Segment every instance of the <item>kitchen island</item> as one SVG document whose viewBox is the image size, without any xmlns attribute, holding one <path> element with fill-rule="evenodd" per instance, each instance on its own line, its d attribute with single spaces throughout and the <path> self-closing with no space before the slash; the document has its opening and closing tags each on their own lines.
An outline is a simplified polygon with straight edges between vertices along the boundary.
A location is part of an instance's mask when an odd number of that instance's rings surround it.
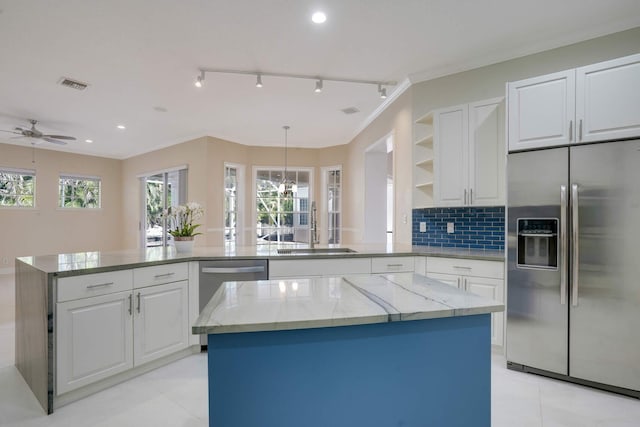
<svg viewBox="0 0 640 427">
<path fill-rule="evenodd" d="M 307 426 L 490 426 L 491 415 L 490 358 L 490 313 L 504 310 L 502 304 L 452 287 L 420 275 L 404 273 L 249 282 L 226 282 L 211 299 L 192 328 L 194 334 L 208 334 L 209 402 L 209 425 L 231 427 L 276 426 L 280 427 Z"/>
</svg>

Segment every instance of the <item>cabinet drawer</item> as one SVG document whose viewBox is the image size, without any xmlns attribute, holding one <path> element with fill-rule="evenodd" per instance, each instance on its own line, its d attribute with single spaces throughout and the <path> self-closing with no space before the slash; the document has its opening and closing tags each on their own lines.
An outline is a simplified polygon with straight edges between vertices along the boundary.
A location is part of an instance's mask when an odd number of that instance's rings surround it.
<svg viewBox="0 0 640 427">
<path fill-rule="evenodd" d="M 292 277 L 329 276 L 334 276 L 350 274 L 367 274 L 371 272 L 371 258 L 354 258 L 346 259 L 342 258 L 340 259 L 322 259 L 300 260 L 271 260 L 269 263 L 269 278 Z"/>
<path fill-rule="evenodd" d="M 184 280 L 188 280 L 188 263 L 174 263 L 172 264 L 166 264 L 149 267 L 138 268 L 133 270 L 133 278 L 134 288 L 138 288 L 155 285 L 179 281 Z"/>
<path fill-rule="evenodd" d="M 61 302 L 114 293 L 133 289 L 133 275 L 131 270 L 116 271 L 61 278 L 57 279 L 57 302 Z"/>
<path fill-rule="evenodd" d="M 490 261 L 450 258 L 428 257 L 427 264 L 427 273 L 440 273 L 457 275 L 496 278 L 500 279 L 504 278 L 504 263 L 501 261 Z"/>
<path fill-rule="evenodd" d="M 371 259 L 371 273 L 376 273 L 408 272 L 414 272 L 414 257 L 375 257 Z"/>
</svg>

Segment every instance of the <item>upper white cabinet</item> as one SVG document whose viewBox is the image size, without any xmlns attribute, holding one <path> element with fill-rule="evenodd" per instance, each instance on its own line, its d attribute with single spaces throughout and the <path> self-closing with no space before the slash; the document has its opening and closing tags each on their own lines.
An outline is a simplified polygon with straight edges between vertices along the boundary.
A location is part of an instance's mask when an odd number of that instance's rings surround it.
<svg viewBox="0 0 640 427">
<path fill-rule="evenodd" d="M 640 54 L 587 66 L 576 69 L 576 116 L 578 128 L 578 142 L 587 142 L 626 138 L 640 136 Z"/>
<path fill-rule="evenodd" d="M 575 70 L 571 70 L 511 83 L 508 84 L 509 142 L 509 151 L 545 147 L 572 143 L 575 111 Z"/>
<path fill-rule="evenodd" d="M 579 68 L 514 82 L 507 84 L 508 102 L 508 132 L 509 150 L 513 151 L 579 143 L 608 140 L 640 136 L 640 54 Z"/>
<path fill-rule="evenodd" d="M 435 160 L 434 167 L 435 181 L 435 206 L 490 206 L 504 204 L 504 173 L 505 169 L 504 142 L 504 108 L 503 97 L 441 109 L 434 112 L 434 142 Z"/>
</svg>

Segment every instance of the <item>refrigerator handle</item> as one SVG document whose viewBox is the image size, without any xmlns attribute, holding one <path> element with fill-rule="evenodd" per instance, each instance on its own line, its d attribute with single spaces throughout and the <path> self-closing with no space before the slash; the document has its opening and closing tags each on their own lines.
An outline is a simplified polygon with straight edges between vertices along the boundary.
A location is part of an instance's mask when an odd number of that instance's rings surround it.
<svg viewBox="0 0 640 427">
<path fill-rule="evenodd" d="M 578 296 L 579 274 L 579 235 L 578 231 L 579 227 L 579 204 L 578 197 L 579 189 L 578 184 L 572 184 L 572 196 L 571 194 L 572 202 L 572 240 L 572 306 L 578 306 Z"/>
<path fill-rule="evenodd" d="M 566 304 L 567 288 L 567 270 L 568 266 L 567 233 L 567 187 L 561 184 L 560 189 L 561 208 L 560 229 L 560 253 L 561 257 L 560 268 L 560 304 L 562 305 Z"/>
</svg>

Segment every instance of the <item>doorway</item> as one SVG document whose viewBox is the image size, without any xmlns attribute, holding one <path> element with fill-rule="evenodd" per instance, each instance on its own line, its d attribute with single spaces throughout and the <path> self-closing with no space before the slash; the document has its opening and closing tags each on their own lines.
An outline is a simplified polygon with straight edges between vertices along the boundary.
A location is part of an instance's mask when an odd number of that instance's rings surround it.
<svg viewBox="0 0 640 427">
<path fill-rule="evenodd" d="M 171 236 L 168 232 L 167 225 L 167 221 L 163 213 L 169 206 L 175 206 L 186 203 L 187 199 L 187 169 L 158 172 L 151 175 L 141 177 L 143 195 L 142 193 L 143 207 L 141 225 L 141 247 L 167 246 L 171 240 Z"/>
<path fill-rule="evenodd" d="M 363 239 L 364 243 L 385 244 L 389 247 L 393 245 L 394 204 L 393 135 L 389 134 L 373 144 L 365 152 L 365 157 L 364 228 Z"/>
</svg>

